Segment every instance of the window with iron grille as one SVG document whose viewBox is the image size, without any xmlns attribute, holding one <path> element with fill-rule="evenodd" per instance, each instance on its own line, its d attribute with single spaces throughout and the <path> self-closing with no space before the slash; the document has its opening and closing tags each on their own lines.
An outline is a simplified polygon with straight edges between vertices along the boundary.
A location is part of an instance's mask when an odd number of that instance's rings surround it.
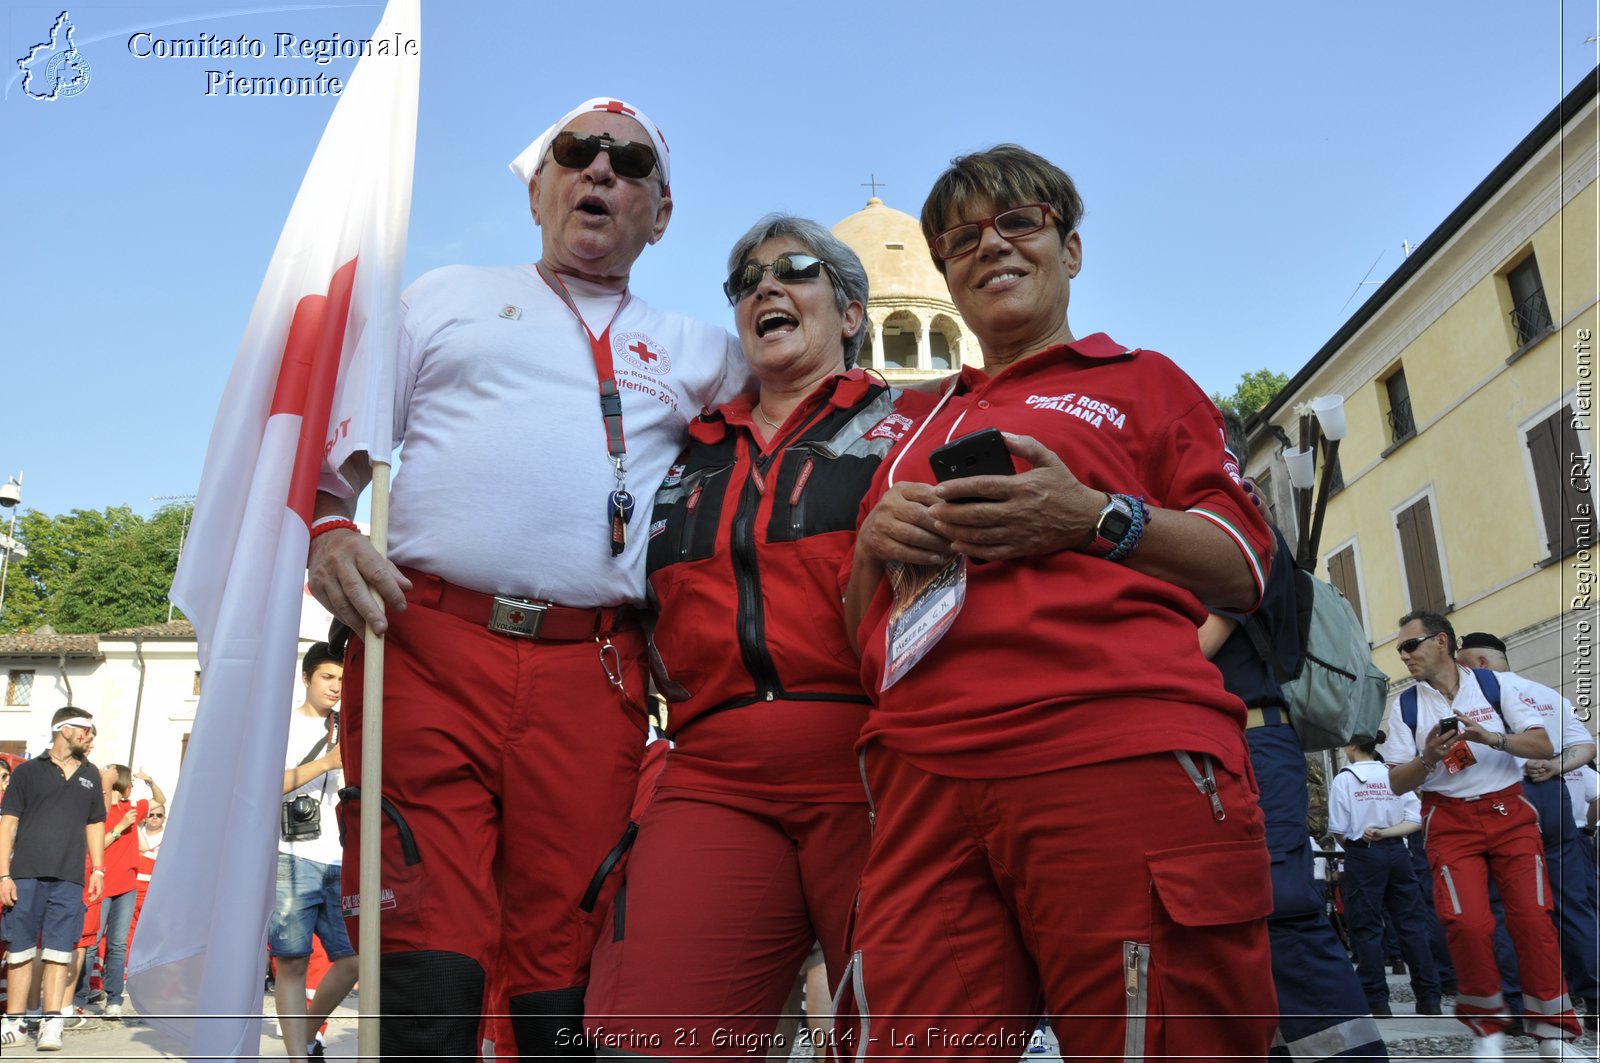
<svg viewBox="0 0 1600 1063">
<path fill-rule="evenodd" d="M 1511 316 L 1516 330 L 1518 346 L 1523 346 L 1551 329 L 1553 322 L 1535 257 L 1531 253 L 1526 259 L 1506 274 L 1513 306 Z"/>
<path fill-rule="evenodd" d="M 1340 453 L 1335 452 L 1328 464 L 1328 490 L 1330 495 L 1342 491 L 1345 485 L 1343 478 Z"/>
<path fill-rule="evenodd" d="M 1414 419 L 1407 381 L 1402 367 L 1385 379 L 1384 384 L 1388 401 L 1387 419 L 1390 427 L 1391 445 L 1397 444 L 1416 434 L 1416 424 Z"/>
<path fill-rule="evenodd" d="M 1267 521 L 1275 526 L 1279 526 L 1277 511 L 1274 498 L 1274 491 L 1270 472 L 1264 471 L 1254 477 L 1257 487 L 1257 494 L 1265 501 Z"/>
<path fill-rule="evenodd" d="M 34 670 L 14 670 L 9 670 L 6 701 L 6 706 L 27 706 L 31 704 L 31 693 L 35 674 Z"/>
</svg>

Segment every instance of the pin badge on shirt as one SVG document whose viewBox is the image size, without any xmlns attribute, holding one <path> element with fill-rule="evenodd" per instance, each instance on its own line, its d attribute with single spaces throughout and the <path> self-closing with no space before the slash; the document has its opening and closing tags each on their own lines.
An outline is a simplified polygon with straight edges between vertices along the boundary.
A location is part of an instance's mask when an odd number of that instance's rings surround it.
<svg viewBox="0 0 1600 1063">
<path fill-rule="evenodd" d="M 520 318 L 522 311 L 520 307 L 508 304 L 501 308 L 499 315 L 503 318 L 509 320 L 516 320 Z"/>
</svg>

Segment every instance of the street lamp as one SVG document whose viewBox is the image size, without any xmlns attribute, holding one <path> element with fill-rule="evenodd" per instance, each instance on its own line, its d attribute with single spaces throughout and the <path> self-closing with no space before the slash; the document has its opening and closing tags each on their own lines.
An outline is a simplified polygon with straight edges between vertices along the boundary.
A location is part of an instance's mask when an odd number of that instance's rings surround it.
<svg viewBox="0 0 1600 1063">
<path fill-rule="evenodd" d="M 1309 570 L 1314 566 L 1340 442 L 1348 433 L 1343 396 L 1332 394 L 1317 397 L 1297 408 L 1300 424 L 1300 446 L 1283 451 L 1294 493 L 1299 529 L 1297 559 L 1300 565 Z M 1316 461 L 1318 449 L 1324 449 L 1323 464 L 1320 485 L 1316 483 Z"/>
<path fill-rule="evenodd" d="M 0 554 L 0 614 L 3 614 L 6 583 L 10 558 L 17 547 L 15 539 L 15 529 L 21 495 L 21 486 L 23 475 L 20 471 L 15 477 L 8 478 L 7 482 L 0 486 L 0 508 L 10 510 L 9 528 L 3 554 Z"/>
</svg>

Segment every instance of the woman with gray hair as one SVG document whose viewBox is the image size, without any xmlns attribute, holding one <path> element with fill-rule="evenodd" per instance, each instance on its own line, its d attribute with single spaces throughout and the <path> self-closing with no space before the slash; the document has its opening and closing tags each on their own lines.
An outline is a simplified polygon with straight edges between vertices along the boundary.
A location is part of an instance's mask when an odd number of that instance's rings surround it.
<svg viewBox="0 0 1600 1063">
<path fill-rule="evenodd" d="M 656 494 L 648 552 L 649 590 L 657 611 L 658 685 L 671 705 L 664 730 L 674 743 L 633 848 L 607 937 L 595 952 L 588 1002 L 590 1034 L 599 1046 L 676 1058 L 770 1047 L 776 1020 L 813 941 L 820 940 L 832 976 L 843 970 L 845 928 L 870 829 L 852 747 L 869 703 L 845 632 L 838 576 L 852 550 L 859 503 L 881 460 L 933 399 L 892 388 L 851 366 L 864 337 L 868 278 L 856 254 L 821 226 L 800 218 L 769 214 L 734 244 L 724 287 L 757 389 L 699 418 L 689 429 L 690 442 Z"/>
</svg>

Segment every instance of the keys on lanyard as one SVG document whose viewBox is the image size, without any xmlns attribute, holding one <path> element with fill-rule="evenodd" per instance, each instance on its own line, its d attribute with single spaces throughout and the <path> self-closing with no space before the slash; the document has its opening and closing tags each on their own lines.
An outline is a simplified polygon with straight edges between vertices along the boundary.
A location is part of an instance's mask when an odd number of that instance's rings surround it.
<svg viewBox="0 0 1600 1063">
<path fill-rule="evenodd" d="M 620 487 L 608 495 L 608 517 L 611 531 L 610 538 L 611 556 L 616 557 L 623 553 L 627 544 L 627 526 L 631 518 L 635 504 L 633 496 L 625 488 Z"/>
<path fill-rule="evenodd" d="M 595 364 L 600 406 L 609 456 L 614 465 L 616 486 L 609 494 L 607 504 L 611 557 L 616 558 L 623 554 L 627 545 L 627 526 L 634 510 L 635 500 L 626 488 L 623 460 L 626 452 L 622 422 L 622 405 L 611 356 L 611 328 L 629 301 L 630 295 L 625 289 L 603 332 L 597 337 L 591 330 L 559 276 L 552 271 L 548 272 L 541 261 L 536 267 L 540 277 L 571 311 L 590 343 Z"/>
<path fill-rule="evenodd" d="M 610 529 L 610 548 L 612 557 L 619 557 L 627 546 L 627 527 L 635 508 L 635 500 L 626 487 L 626 480 L 622 457 L 618 455 L 613 458 L 616 487 L 608 496 L 608 521 Z"/>
</svg>

